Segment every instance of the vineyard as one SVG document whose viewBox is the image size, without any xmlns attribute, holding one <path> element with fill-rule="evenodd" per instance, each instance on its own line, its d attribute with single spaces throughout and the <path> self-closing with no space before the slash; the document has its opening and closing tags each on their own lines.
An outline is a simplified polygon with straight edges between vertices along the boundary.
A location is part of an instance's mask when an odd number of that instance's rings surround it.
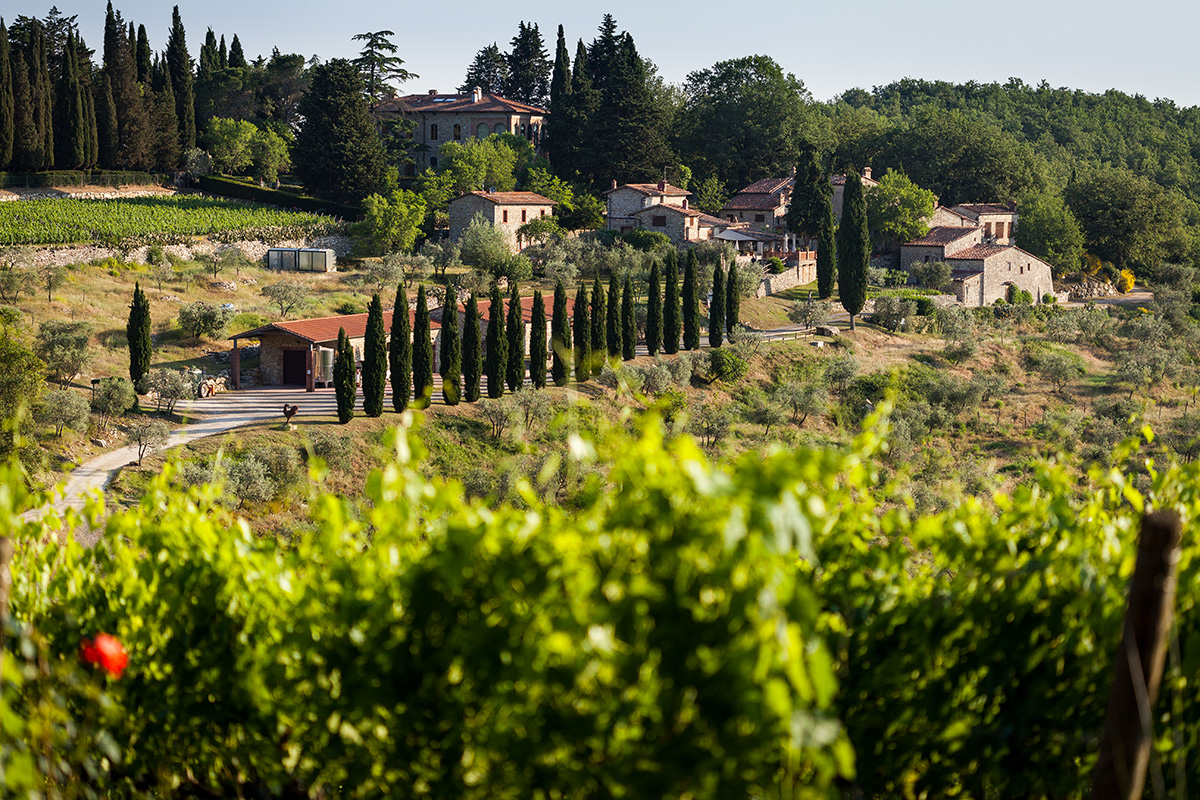
<svg viewBox="0 0 1200 800">
<path fill-rule="evenodd" d="M 227 200 L 202 197 L 139 197 L 119 200 L 87 200 L 53 199 L 0 203 L 0 246 L 66 244 L 98 242 L 113 245 L 180 244 L 189 237 L 237 234 L 237 238 L 291 239 L 335 233 L 340 224 L 319 214 L 291 211 Z"/>
</svg>

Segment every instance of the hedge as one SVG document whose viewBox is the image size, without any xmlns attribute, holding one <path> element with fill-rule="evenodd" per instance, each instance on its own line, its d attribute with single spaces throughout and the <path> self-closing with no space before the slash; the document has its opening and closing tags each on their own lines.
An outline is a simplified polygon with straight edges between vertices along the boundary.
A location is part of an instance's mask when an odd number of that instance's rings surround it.
<svg viewBox="0 0 1200 800">
<path fill-rule="evenodd" d="M 212 176 L 198 177 L 197 184 L 203 191 L 222 196 L 265 203 L 287 208 L 292 208 L 340 217 L 346 220 L 356 220 L 364 216 L 364 211 L 361 207 L 338 203 L 288 192 L 250 185 L 234 179 Z"/>
</svg>

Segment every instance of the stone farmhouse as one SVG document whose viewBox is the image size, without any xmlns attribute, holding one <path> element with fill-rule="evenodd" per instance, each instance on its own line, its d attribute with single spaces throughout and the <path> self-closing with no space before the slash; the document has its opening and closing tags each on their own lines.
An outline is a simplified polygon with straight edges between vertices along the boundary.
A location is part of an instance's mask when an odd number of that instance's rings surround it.
<svg viewBox="0 0 1200 800">
<path fill-rule="evenodd" d="M 419 173 L 428 168 L 437 168 L 439 147 L 449 142 L 462 142 L 469 138 L 483 139 L 494 133 L 510 133 L 527 139 L 540 154 L 543 150 L 545 122 L 549 112 L 542 108 L 524 104 L 492 94 L 483 93 L 478 86 L 469 94 L 441 94 L 434 89 L 425 94 L 409 95 L 390 100 L 375 107 L 374 112 L 377 117 L 401 116 L 414 121 L 412 154 L 414 159 L 413 171 Z"/>
<path fill-rule="evenodd" d="M 983 241 L 988 244 L 1011 245 L 1015 243 L 1015 231 L 1019 217 L 1015 203 L 1003 204 L 962 204 L 947 208 L 939 206 L 935 211 L 930 223 L 930 227 L 977 227 L 983 229 Z"/>
<path fill-rule="evenodd" d="M 234 390 L 241 387 L 240 341 L 257 339 L 260 343 L 260 362 L 261 384 L 268 386 L 304 386 L 310 393 L 318 386 L 332 386 L 332 369 L 339 331 L 344 328 L 354 350 L 356 361 L 361 364 L 368 314 L 358 314 L 277 322 L 229 337 L 233 343 L 230 362 L 231 383 Z M 436 342 L 440 327 L 439 323 L 431 320 L 431 340 Z M 390 331 L 393 311 L 383 314 L 385 331 Z M 415 311 L 409 308 L 410 324 L 415 324 Z"/>
<path fill-rule="evenodd" d="M 1038 301 L 1047 293 L 1053 293 L 1052 269 L 1049 264 L 1015 246 L 984 240 L 993 238 L 997 228 L 991 228 L 992 236 L 987 236 L 985 227 L 939 226 L 930 229 L 927 235 L 901 246 L 901 265 L 906 268 L 914 262 L 946 261 L 952 268 L 952 293 L 967 307 L 985 306 L 1007 297 L 1010 286 L 1029 292 Z"/>
<path fill-rule="evenodd" d="M 706 214 L 690 207 L 690 195 L 688 191 L 661 181 L 657 184 L 631 184 L 617 185 L 614 180 L 612 188 L 605 192 L 608 229 L 623 233 L 641 229 L 664 233 L 676 244 L 695 243 L 711 240 L 732 225 L 723 219 Z"/>
<path fill-rule="evenodd" d="M 517 231 L 524 224 L 537 218 L 551 215 L 555 205 L 554 201 L 535 193 L 522 191 L 506 192 L 475 191 L 461 195 L 449 201 L 449 232 L 451 240 L 457 242 L 475 217 L 479 216 L 503 232 L 511 250 L 516 253 L 521 247 Z"/>
<path fill-rule="evenodd" d="M 795 249 L 794 237 L 786 230 L 785 219 L 789 202 L 795 186 L 795 170 L 787 178 L 770 178 L 761 180 L 739 191 L 729 199 L 719 213 L 722 218 L 735 223 L 744 223 L 756 230 L 779 234 L 787 250 Z M 840 221 L 844 195 L 846 175 L 831 175 L 830 180 L 833 189 L 832 204 L 835 217 Z M 865 187 L 878 186 L 877 182 L 871 178 L 871 167 L 862 170 L 862 181 Z"/>
</svg>

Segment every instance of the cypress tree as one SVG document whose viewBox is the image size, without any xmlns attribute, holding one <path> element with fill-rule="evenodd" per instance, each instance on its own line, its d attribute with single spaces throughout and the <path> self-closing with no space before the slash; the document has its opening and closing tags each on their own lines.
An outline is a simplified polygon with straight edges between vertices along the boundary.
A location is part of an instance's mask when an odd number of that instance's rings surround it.
<svg viewBox="0 0 1200 800">
<path fill-rule="evenodd" d="M 546 358 L 547 354 L 546 327 L 546 316 L 543 297 L 540 291 L 534 291 L 531 313 L 529 355 L 530 364 L 529 369 L 531 383 L 534 388 L 541 389 L 546 386 Z"/>
<path fill-rule="evenodd" d="M 392 318 L 389 341 L 389 361 L 393 408 L 397 412 L 402 412 L 409 406 L 413 353 L 411 324 L 408 312 L 407 293 L 401 284 L 397 289 Z"/>
<path fill-rule="evenodd" d="M 562 143 L 566 143 L 569 134 L 564 128 L 572 95 L 571 66 L 563 26 L 559 25 L 558 29 L 556 54 L 550 87 L 549 110 L 550 114 L 546 122 L 546 136 L 545 145 L 551 162 L 557 164 Z"/>
<path fill-rule="evenodd" d="M 98 164 L 105 169 L 113 169 L 117 167 L 119 156 L 119 138 L 117 116 L 112 90 L 111 80 L 108 75 L 102 75 L 98 89 L 99 95 L 96 105 L 96 123 Z"/>
<path fill-rule="evenodd" d="M 487 392 L 489 398 L 500 398 L 504 392 L 504 379 L 508 360 L 507 343 L 504 327 L 504 302 L 498 286 L 494 285 L 491 292 L 485 354 L 484 369 L 487 379 Z"/>
<path fill-rule="evenodd" d="M 15 116 L 13 86 L 13 74 L 7 29 L 0 18 L 0 171 L 7 170 L 12 162 L 15 131 Z"/>
<path fill-rule="evenodd" d="M 195 147 L 196 142 L 194 81 L 193 74 L 193 62 L 187 49 L 185 28 L 182 23 L 178 5 L 173 8 L 172 23 L 166 50 L 166 57 L 176 101 L 176 113 L 179 129 L 180 152 L 186 152 Z"/>
<path fill-rule="evenodd" d="M 12 65 L 14 106 L 14 136 L 11 166 L 16 171 L 34 171 L 39 168 L 37 149 L 37 134 L 27 64 L 21 51 L 14 51 Z"/>
<path fill-rule="evenodd" d="M 725 312 L 726 290 L 723 271 L 721 265 L 717 264 L 713 273 L 711 295 L 711 300 L 709 306 L 709 330 L 708 334 L 710 347 L 718 348 L 722 346 L 725 330 Z"/>
<path fill-rule="evenodd" d="M 111 82 L 111 88 L 117 134 L 117 147 L 112 166 L 130 170 L 150 168 L 151 128 L 141 88 L 138 84 L 131 42 L 127 38 L 122 24 L 109 3 L 105 29 L 104 58 L 104 72 Z"/>
<path fill-rule="evenodd" d="M 576 344 L 574 355 L 576 382 L 585 384 L 591 377 L 591 338 L 592 330 L 589 324 L 587 286 L 581 282 L 575 300 L 573 322 L 573 331 Z"/>
<path fill-rule="evenodd" d="M 725 281 L 726 289 L 726 301 L 725 305 L 726 329 L 731 335 L 740 321 L 740 298 L 739 275 L 735 259 L 730 265 Z"/>
<path fill-rule="evenodd" d="M 468 402 L 477 402 L 480 397 L 480 378 L 483 364 L 481 346 L 480 320 L 477 299 L 472 293 L 466 305 L 462 347 L 463 361 L 464 399 Z"/>
<path fill-rule="evenodd" d="M 151 340 L 150 335 L 151 319 L 149 302 L 139 283 L 135 283 L 135 288 L 126 330 L 130 356 L 130 365 L 129 372 L 131 381 L 136 388 L 141 378 L 149 372 L 151 352 Z"/>
<path fill-rule="evenodd" d="M 85 123 L 87 146 L 87 156 L 86 165 L 89 169 L 94 168 L 98 164 L 99 154 L 99 140 L 94 95 L 95 82 L 90 58 L 87 54 L 86 45 L 81 38 L 77 38 L 77 54 L 79 61 L 79 67 L 78 72 L 80 84 L 80 90 L 84 105 Z"/>
<path fill-rule="evenodd" d="M 682 293 L 683 310 L 682 314 L 683 328 L 683 347 L 687 350 L 697 350 L 700 346 L 700 337 L 697 278 L 697 264 L 694 250 L 689 250 L 685 270 Z"/>
<path fill-rule="evenodd" d="M 413 346 L 412 371 L 415 407 L 424 408 L 429 405 L 433 389 L 433 351 L 430 330 L 430 319 L 424 285 L 420 285 L 418 293 L 413 330 Z"/>
<path fill-rule="evenodd" d="M 632 37 L 627 32 L 620 40 L 620 47 L 611 76 L 606 81 L 592 72 L 601 93 L 593 134 L 599 170 L 591 176 L 594 182 L 601 180 L 604 174 L 619 175 L 629 182 L 658 180 L 664 165 L 675 162 L 667 142 L 662 110 L 651 94 L 645 63 L 636 50 Z"/>
<path fill-rule="evenodd" d="M 247 67 L 247 62 L 238 35 L 234 33 L 229 49 L 227 63 L 228 68 L 243 68 Z"/>
<path fill-rule="evenodd" d="M 606 311 L 605 327 L 607 351 L 610 361 L 622 357 L 622 332 L 621 325 L 620 288 L 615 273 L 610 275 Z"/>
<path fill-rule="evenodd" d="M 860 177 L 856 170 L 848 170 L 845 184 L 842 219 L 837 232 L 837 254 L 839 298 L 844 309 L 850 314 L 850 329 L 855 331 L 855 317 L 862 309 L 865 303 L 867 288 L 867 272 L 871 253 L 865 200 Z"/>
<path fill-rule="evenodd" d="M 52 169 L 54 165 L 54 92 L 50 82 L 50 76 L 47 59 L 45 28 L 39 21 L 34 21 L 30 27 L 30 83 L 34 117 L 37 138 L 38 169 Z"/>
<path fill-rule="evenodd" d="M 525 372 L 525 329 L 517 281 L 512 281 L 505 329 L 507 337 L 507 361 L 504 375 L 510 392 L 516 392 L 524 386 Z"/>
<path fill-rule="evenodd" d="M 357 391 L 357 381 L 354 351 L 346 334 L 344 328 L 340 328 L 334 366 L 334 379 L 338 418 L 340 423 L 346 424 L 354 417 L 354 408 Z"/>
<path fill-rule="evenodd" d="M 672 248 L 668 251 L 666 265 L 666 283 L 663 313 L 663 352 L 673 354 L 678 352 L 680 343 L 681 322 L 677 264 L 675 252 Z"/>
<path fill-rule="evenodd" d="M 374 294 L 369 304 L 363 351 L 362 374 L 363 410 L 367 417 L 379 417 L 383 415 L 388 363 L 386 337 L 381 300 L 378 294 Z"/>
<path fill-rule="evenodd" d="M 828 177 L 821 165 L 818 151 L 810 144 L 804 143 L 796 166 L 792 191 L 785 220 L 787 228 L 790 232 L 809 241 L 819 235 L 820 227 L 825 208 L 832 195 L 832 187 Z"/>
<path fill-rule="evenodd" d="M 590 367 L 592 376 L 601 374 L 607 348 L 605 335 L 606 307 L 605 297 L 597 274 L 593 280 L 589 322 Z"/>
<path fill-rule="evenodd" d="M 220 60 L 215 33 L 210 26 L 206 33 L 204 42 L 201 47 L 197 64 L 197 79 L 201 81 L 210 79 L 215 72 L 220 69 Z"/>
<path fill-rule="evenodd" d="M 597 170 L 592 167 L 597 163 L 591 147 L 583 143 L 590 142 L 587 132 L 591 130 L 599 104 L 599 94 L 594 88 L 590 76 L 587 51 L 583 41 L 578 40 L 571 78 L 571 93 L 568 97 L 563 119 L 562 131 L 556 152 L 558 160 L 557 168 L 565 175 L 585 174 L 590 175 Z"/>
<path fill-rule="evenodd" d="M 560 280 L 555 288 L 551 329 L 551 365 L 551 376 L 556 386 L 566 386 L 569 380 L 569 365 L 572 360 L 572 346 L 571 329 L 568 315 L 566 289 Z"/>
<path fill-rule="evenodd" d="M 164 172 L 172 172 L 178 165 L 181 158 L 178 122 L 176 115 L 176 104 L 169 72 L 165 64 L 158 62 L 153 71 L 154 92 L 146 92 L 146 100 L 154 133 L 153 142 L 153 162 L 157 170 Z"/>
<path fill-rule="evenodd" d="M 459 334 L 457 297 L 453 283 L 447 280 L 445 301 L 443 306 L 441 334 L 441 351 L 439 363 L 443 386 L 443 395 L 446 404 L 450 406 L 458 405 L 461 399 L 462 348 Z"/>
<path fill-rule="evenodd" d="M 67 35 L 62 70 L 55 93 L 54 124 L 56 131 L 56 143 L 55 164 L 60 169 L 82 169 L 87 163 L 88 152 L 86 110 L 78 74 L 78 61 L 73 33 Z"/>
<path fill-rule="evenodd" d="M 137 81 L 144 86 L 148 86 L 151 80 L 152 58 L 152 51 L 148 39 L 148 35 L 144 25 L 138 25 L 135 54 L 135 60 Z"/>
<path fill-rule="evenodd" d="M 653 357 L 657 355 L 662 343 L 663 321 L 663 311 L 659 267 L 658 261 L 653 261 L 649 277 L 647 304 L 647 315 L 645 340 L 649 355 Z"/>
<path fill-rule="evenodd" d="M 225 36 L 222 34 L 219 41 L 219 68 L 224 69 L 229 67 L 229 51 L 226 44 Z"/>
<path fill-rule="evenodd" d="M 837 226 L 833 211 L 831 198 L 826 198 L 825 209 L 820 224 L 816 265 L 818 294 L 819 299 L 826 299 L 831 298 L 835 281 L 836 259 L 837 254 L 835 233 Z"/>
<path fill-rule="evenodd" d="M 621 304 L 621 320 L 622 334 L 621 339 L 623 360 L 628 361 L 634 359 L 636 355 L 637 332 L 632 289 L 632 278 L 627 275 L 624 283 Z"/>
</svg>

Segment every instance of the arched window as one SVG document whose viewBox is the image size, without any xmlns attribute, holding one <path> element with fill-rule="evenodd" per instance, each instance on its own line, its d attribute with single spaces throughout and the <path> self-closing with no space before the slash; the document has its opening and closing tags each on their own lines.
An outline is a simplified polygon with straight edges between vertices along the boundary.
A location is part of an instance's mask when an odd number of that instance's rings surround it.
<svg viewBox="0 0 1200 800">
<path fill-rule="evenodd" d="M 490 132 L 489 126 L 485 123 L 480 123 L 477 127 L 476 135 L 478 139 L 486 139 Z"/>
<path fill-rule="evenodd" d="M 527 136 L 527 131 L 528 131 L 526 123 L 521 123 L 520 128 L 520 135 Z"/>
<path fill-rule="evenodd" d="M 453 137 L 454 141 L 461 141 L 462 137 L 462 129 L 460 124 L 455 124 L 453 127 Z"/>
<path fill-rule="evenodd" d="M 493 133 L 500 134 L 506 132 L 506 126 L 502 123 L 496 123 L 493 128 Z"/>
<path fill-rule="evenodd" d="M 438 140 L 438 124 L 434 123 L 430 125 L 430 140 Z"/>
</svg>

